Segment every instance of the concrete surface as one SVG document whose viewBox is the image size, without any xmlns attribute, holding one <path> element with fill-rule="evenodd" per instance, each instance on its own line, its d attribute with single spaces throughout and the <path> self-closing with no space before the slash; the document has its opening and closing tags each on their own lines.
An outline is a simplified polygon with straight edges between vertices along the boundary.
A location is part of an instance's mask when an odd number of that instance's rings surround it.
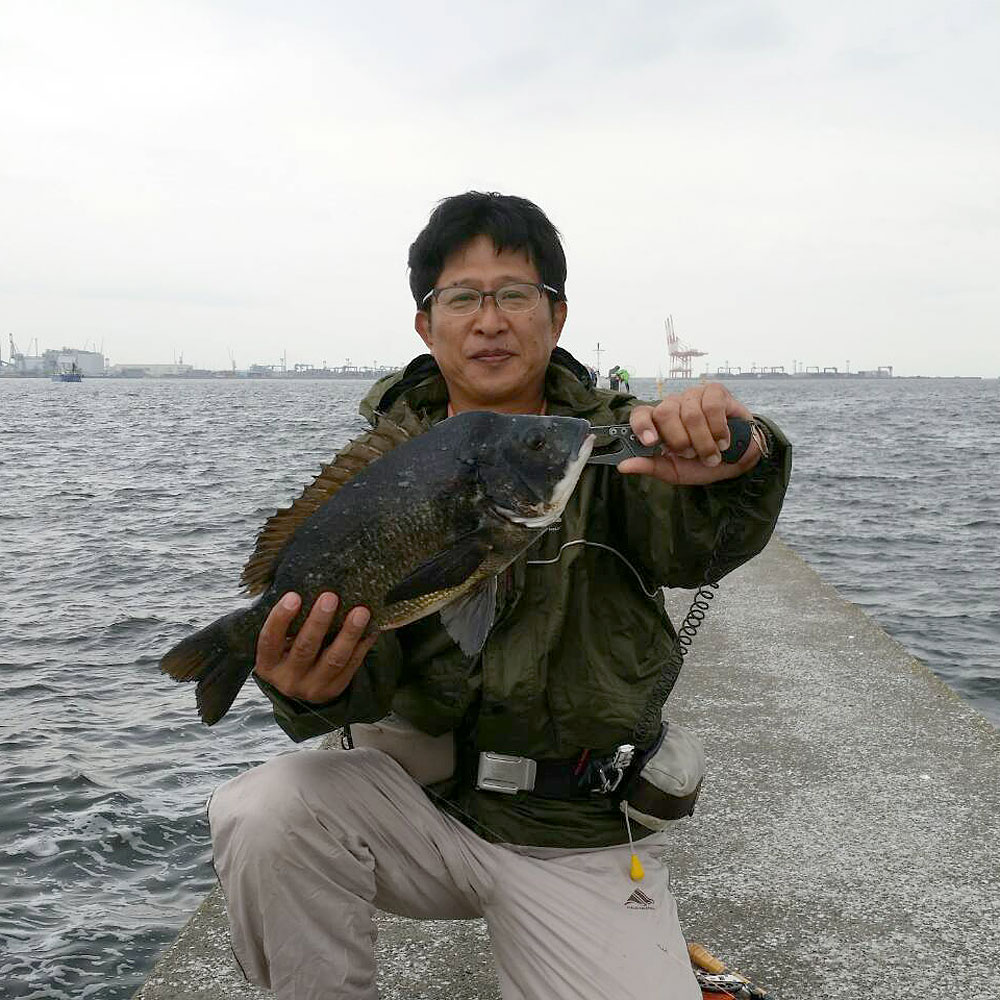
<svg viewBox="0 0 1000 1000">
<path fill-rule="evenodd" d="M 1000 996 L 1000 734 L 853 605 L 843 600 L 777 539 L 759 558 L 724 581 L 671 700 L 673 717 L 704 736 L 710 766 L 696 816 L 676 828 L 668 854 L 685 933 L 773 992 L 778 1000 Z M 388 1000 L 499 998 L 483 922 L 416 922 L 388 916 L 379 923 L 380 995 Z M 230 957 L 224 912 L 217 891 L 208 897 L 136 995 L 137 1000 L 212 1000 L 273 995 L 246 986 Z M 679 622 L 690 596 L 679 592 L 670 597 Z"/>
</svg>

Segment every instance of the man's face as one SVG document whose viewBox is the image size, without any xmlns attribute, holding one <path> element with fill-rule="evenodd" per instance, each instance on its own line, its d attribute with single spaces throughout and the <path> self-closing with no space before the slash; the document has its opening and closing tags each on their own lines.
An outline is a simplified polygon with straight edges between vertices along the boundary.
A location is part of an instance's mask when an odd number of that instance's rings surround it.
<svg viewBox="0 0 1000 1000">
<path fill-rule="evenodd" d="M 432 300 L 416 315 L 415 326 L 445 376 L 453 409 L 490 409 L 511 412 L 530 412 L 541 400 L 548 359 L 557 342 L 566 317 L 566 303 L 551 304 L 546 294 L 536 308 L 526 313 L 511 313 L 498 310 L 493 297 L 485 298 L 480 309 L 471 315 L 456 316 L 447 314 Z M 436 289 L 457 285 L 490 292 L 515 282 L 540 283 L 538 270 L 525 253 L 506 250 L 497 253 L 491 238 L 479 235 L 447 258 L 435 285 Z"/>
</svg>

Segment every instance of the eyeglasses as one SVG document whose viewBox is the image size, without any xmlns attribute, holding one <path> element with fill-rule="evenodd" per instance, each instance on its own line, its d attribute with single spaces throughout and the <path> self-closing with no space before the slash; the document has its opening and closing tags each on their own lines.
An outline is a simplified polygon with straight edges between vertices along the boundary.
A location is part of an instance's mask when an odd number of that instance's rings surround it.
<svg viewBox="0 0 1000 1000">
<path fill-rule="evenodd" d="M 510 283 L 494 291 L 483 291 L 469 287 L 453 286 L 440 289 L 432 289 L 422 300 L 423 306 L 432 298 L 445 313 L 452 315 L 471 315 L 480 309 L 486 297 L 492 296 L 498 309 L 508 313 L 519 313 L 528 312 L 537 308 L 544 290 L 559 298 L 559 292 L 549 285 L 526 283 Z"/>
</svg>

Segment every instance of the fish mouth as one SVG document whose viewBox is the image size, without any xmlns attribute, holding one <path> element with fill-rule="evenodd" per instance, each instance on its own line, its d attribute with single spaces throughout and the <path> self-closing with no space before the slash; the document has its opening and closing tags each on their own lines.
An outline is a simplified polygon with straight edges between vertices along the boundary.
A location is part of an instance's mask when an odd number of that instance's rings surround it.
<svg viewBox="0 0 1000 1000">
<path fill-rule="evenodd" d="M 563 476 L 555 486 L 551 499 L 547 504 L 539 505 L 535 514 L 527 515 L 503 508 L 495 508 L 496 512 L 508 520 L 532 528 L 542 528 L 550 525 L 559 519 L 570 497 L 589 458 L 596 439 L 593 434 L 589 434 L 582 442 L 576 455 L 569 462 Z"/>
</svg>

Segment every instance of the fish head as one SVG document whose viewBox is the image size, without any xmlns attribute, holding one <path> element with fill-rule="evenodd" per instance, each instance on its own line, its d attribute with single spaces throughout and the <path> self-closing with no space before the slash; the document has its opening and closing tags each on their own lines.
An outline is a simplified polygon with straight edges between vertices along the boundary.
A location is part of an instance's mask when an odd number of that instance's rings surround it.
<svg viewBox="0 0 1000 1000">
<path fill-rule="evenodd" d="M 595 440 L 588 421 L 571 417 L 497 414 L 480 412 L 476 416 L 488 418 L 475 429 L 477 447 L 475 451 L 476 474 L 481 487 L 494 512 L 507 520 L 535 528 L 545 527 L 558 519 L 575 487 L 590 455 Z"/>
</svg>

